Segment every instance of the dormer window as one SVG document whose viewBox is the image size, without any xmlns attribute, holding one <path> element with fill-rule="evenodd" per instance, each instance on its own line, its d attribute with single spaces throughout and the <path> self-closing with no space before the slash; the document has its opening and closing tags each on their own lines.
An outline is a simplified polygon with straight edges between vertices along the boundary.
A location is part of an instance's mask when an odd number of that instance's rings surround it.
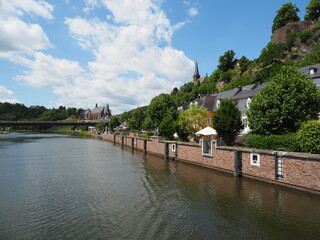
<svg viewBox="0 0 320 240">
<path fill-rule="evenodd" d="M 249 104 L 250 105 L 252 100 L 250 99 L 252 98 L 247 98 L 245 107 L 248 108 L 249 108 Z"/>
<path fill-rule="evenodd" d="M 219 108 L 220 104 L 220 100 L 217 100 L 216 104 L 216 108 Z"/>
<path fill-rule="evenodd" d="M 309 75 L 311 75 L 315 74 L 316 69 L 312 67 L 309 69 Z"/>
</svg>

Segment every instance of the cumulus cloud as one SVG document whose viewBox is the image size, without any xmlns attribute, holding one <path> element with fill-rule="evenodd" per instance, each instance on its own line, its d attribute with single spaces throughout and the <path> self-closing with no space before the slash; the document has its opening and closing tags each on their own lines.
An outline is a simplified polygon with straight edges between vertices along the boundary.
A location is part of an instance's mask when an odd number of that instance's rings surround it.
<svg viewBox="0 0 320 240">
<path fill-rule="evenodd" d="M 24 72 L 24 74 L 16 77 L 17 80 L 24 81 L 28 85 L 35 87 L 44 88 L 50 88 L 54 89 L 62 86 L 66 86 L 76 78 L 83 70 L 80 66 L 78 62 L 55 58 L 51 56 L 37 51 L 34 55 L 34 59 L 30 60 L 26 58 L 17 59 L 21 65 L 23 65 L 30 70 Z"/>
<path fill-rule="evenodd" d="M 182 83 L 190 80 L 194 66 L 192 61 L 186 57 L 183 52 L 171 47 L 172 36 L 177 29 L 183 27 L 184 23 L 171 24 L 158 3 L 150 0 L 86 0 L 87 7 L 104 6 L 112 16 L 103 20 L 96 19 L 86 19 L 78 17 L 66 19 L 64 23 L 68 25 L 70 34 L 82 48 L 92 52 L 96 58 L 87 64 L 89 70 L 84 77 L 78 77 L 75 81 L 72 89 L 63 88 L 55 89 L 55 93 L 61 96 L 60 102 L 77 102 L 88 108 L 97 102 L 101 105 L 109 103 L 114 112 L 120 112 L 148 104 L 153 97 L 163 92 L 169 92 L 175 87 L 179 87 Z"/>
<path fill-rule="evenodd" d="M 9 57 L 15 53 L 21 53 L 32 54 L 36 50 L 46 49 L 51 46 L 50 42 L 49 42 L 48 38 L 41 27 L 37 24 L 31 24 L 24 22 L 17 18 L 9 18 L 5 19 L 0 19 L 0 57 Z"/>
<path fill-rule="evenodd" d="M 0 58 L 6 58 L 11 59 L 14 55 L 21 54 L 25 54 L 32 55 L 35 51 L 49 48 L 51 45 L 47 36 L 39 24 L 28 23 L 20 19 L 25 15 L 25 14 L 42 17 L 46 19 L 53 19 L 52 12 L 54 8 L 53 6 L 42 0 L 4 0 L 0 0 Z"/>
<path fill-rule="evenodd" d="M 13 91 L 7 89 L 3 86 L 0 85 L 0 102 L 19 103 L 17 102 L 19 102 L 16 98 L 16 96 Z"/>
</svg>

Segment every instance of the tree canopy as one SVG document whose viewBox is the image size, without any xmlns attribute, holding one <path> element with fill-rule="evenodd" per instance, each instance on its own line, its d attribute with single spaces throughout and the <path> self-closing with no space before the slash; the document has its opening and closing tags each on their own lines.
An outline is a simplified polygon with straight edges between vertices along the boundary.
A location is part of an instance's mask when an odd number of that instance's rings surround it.
<svg viewBox="0 0 320 240">
<path fill-rule="evenodd" d="M 320 16 L 320 0 L 311 0 L 306 8 L 306 14 L 304 18 L 306 19 L 304 20 L 317 20 Z"/>
<path fill-rule="evenodd" d="M 229 70 L 233 69 L 234 62 L 234 57 L 236 53 L 232 50 L 229 50 L 225 52 L 224 55 L 220 56 L 219 59 L 219 65 L 216 67 L 220 70 L 224 72 L 225 72 Z"/>
<path fill-rule="evenodd" d="M 196 104 L 192 104 L 186 111 L 181 111 L 176 122 L 176 126 L 178 135 L 181 140 L 186 140 L 188 136 L 192 135 L 197 131 L 207 126 L 207 122 L 206 122 L 208 114 L 208 110 L 206 109 L 207 108 L 203 109 L 198 105 Z"/>
<path fill-rule="evenodd" d="M 250 105 L 248 116 L 249 126 L 253 133 L 265 135 L 277 134 L 281 134 L 298 131 L 301 123 L 308 120 L 316 119 L 317 115 L 320 111 L 320 90 L 316 88 L 315 84 L 309 80 L 307 80 L 305 75 L 296 68 L 293 67 L 283 66 L 277 75 L 271 79 L 271 83 L 264 88 L 261 92 L 257 94 Z"/>
<path fill-rule="evenodd" d="M 173 115 L 175 118 L 175 116 L 177 112 L 176 105 L 174 101 L 172 96 L 169 94 L 165 94 L 163 93 L 153 98 L 150 103 L 147 110 L 147 114 L 153 123 L 154 127 L 159 127 L 160 124 L 165 117 L 169 114 Z"/>
<path fill-rule="evenodd" d="M 108 123 L 109 130 L 113 131 L 115 127 L 116 128 L 120 123 L 120 119 L 116 116 L 115 115 L 111 117 L 109 122 Z"/>
<path fill-rule="evenodd" d="M 222 100 L 220 105 L 217 111 L 213 116 L 213 127 L 217 132 L 218 137 L 221 137 L 223 140 L 227 145 L 231 145 L 234 143 L 235 139 L 240 133 L 243 129 L 243 125 L 241 121 L 241 114 L 239 110 L 232 99 L 225 99 L 223 100 Z"/>
<path fill-rule="evenodd" d="M 133 110 L 131 115 L 129 119 L 128 120 L 128 124 L 130 129 L 132 129 L 141 130 L 144 120 L 144 114 L 143 110 L 139 107 L 134 110 Z"/>
<path fill-rule="evenodd" d="M 300 11 L 296 6 L 296 5 L 289 2 L 283 5 L 282 6 L 278 11 L 277 9 L 277 13 L 274 19 L 272 29 L 272 33 L 276 30 L 284 26 L 288 23 L 291 22 L 295 22 L 300 20 L 300 17 L 296 14 Z"/>
</svg>

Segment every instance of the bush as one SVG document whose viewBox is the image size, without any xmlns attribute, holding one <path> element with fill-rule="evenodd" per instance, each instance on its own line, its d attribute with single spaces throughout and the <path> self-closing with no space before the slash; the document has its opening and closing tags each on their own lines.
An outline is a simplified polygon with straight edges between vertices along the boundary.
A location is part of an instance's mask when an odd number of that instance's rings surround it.
<svg viewBox="0 0 320 240">
<path fill-rule="evenodd" d="M 252 148 L 260 149 L 275 150 L 279 150 L 293 152 L 298 152 L 300 151 L 298 135 L 296 133 L 292 133 L 283 135 L 269 135 L 267 136 L 263 135 L 259 135 L 248 133 L 250 134 L 245 135 L 243 144 L 245 147 Z"/>
<path fill-rule="evenodd" d="M 298 137 L 302 151 L 304 152 L 311 153 L 320 154 L 320 122 L 318 121 L 309 121 L 305 123 L 304 123 L 301 128 L 298 132 Z"/>
<path fill-rule="evenodd" d="M 224 86 L 221 90 L 221 91 L 225 91 L 230 90 L 234 88 L 236 88 L 240 86 L 243 86 L 251 84 L 252 82 L 249 76 L 243 75 L 245 76 L 241 76 L 235 80 Z"/>
<path fill-rule="evenodd" d="M 299 36 L 301 40 L 302 43 L 306 43 L 308 39 L 310 39 L 312 35 L 312 32 L 310 31 L 305 31 L 303 32 L 299 35 Z"/>
</svg>

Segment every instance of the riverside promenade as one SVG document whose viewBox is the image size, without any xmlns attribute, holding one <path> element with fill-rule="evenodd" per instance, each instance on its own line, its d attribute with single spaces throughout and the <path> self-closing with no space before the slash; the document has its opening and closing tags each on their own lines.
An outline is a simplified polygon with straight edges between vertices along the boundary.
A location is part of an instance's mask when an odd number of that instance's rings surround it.
<svg viewBox="0 0 320 240">
<path fill-rule="evenodd" d="M 147 153 L 162 156 L 166 159 L 172 159 L 189 163 L 229 173 L 237 177 L 240 176 L 247 177 L 304 191 L 320 195 L 320 155 L 290 152 L 255 149 L 237 147 L 221 146 L 217 146 L 215 141 L 208 142 L 202 141 L 199 143 L 192 143 L 162 140 L 158 137 L 153 137 L 149 139 L 125 135 L 104 134 L 100 135 L 93 135 L 93 138 L 101 139 L 132 148 Z"/>
</svg>

